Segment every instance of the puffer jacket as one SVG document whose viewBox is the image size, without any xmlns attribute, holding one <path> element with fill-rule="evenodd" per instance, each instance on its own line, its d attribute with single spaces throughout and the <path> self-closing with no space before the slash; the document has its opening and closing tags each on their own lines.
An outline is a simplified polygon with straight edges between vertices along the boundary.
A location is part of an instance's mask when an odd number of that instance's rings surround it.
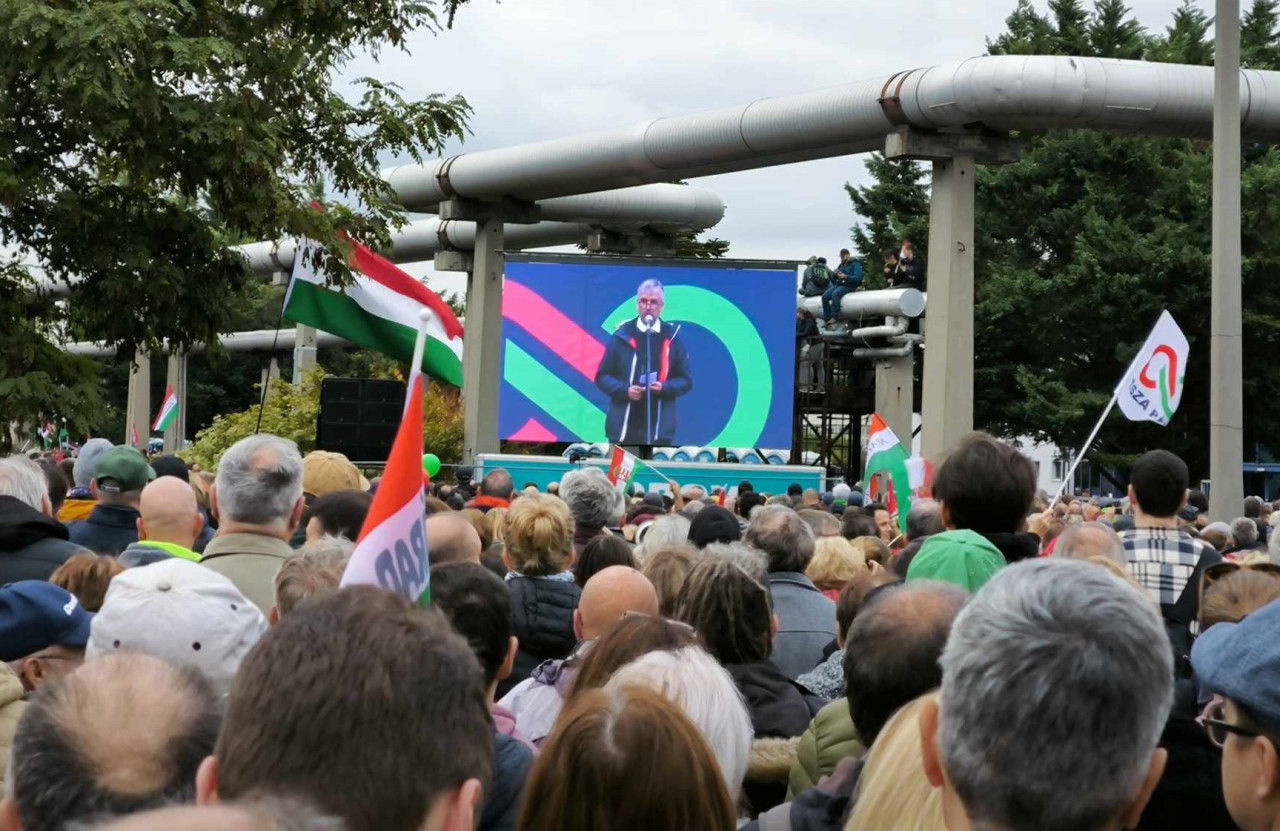
<svg viewBox="0 0 1280 831">
<path fill-rule="evenodd" d="M 548 577 L 528 577 L 516 574 L 508 575 L 506 582 L 511 594 L 514 633 L 520 643 L 511 675 L 499 685 L 498 694 L 499 699 L 531 674 L 534 668 L 544 661 L 565 658 L 572 652 L 577 641 L 573 628 L 573 614 L 578 605 L 581 590 L 572 579 L 572 573 L 564 572 L 570 579 L 560 579 L 559 575 Z"/>
<path fill-rule="evenodd" d="M 68 541 L 68 531 L 64 526 L 18 499 L 8 496 L 0 496 L 0 585 L 29 579 L 47 581 L 56 569 L 71 556 L 89 552 L 81 546 Z"/>
<path fill-rule="evenodd" d="M 492 781 L 485 794 L 479 827 L 480 831 L 514 831 L 518 817 L 525 784 L 534 761 L 533 752 L 511 736 L 495 731 L 494 738 L 495 744 L 494 773 Z"/>
<path fill-rule="evenodd" d="M 17 724 L 27 705 L 23 699 L 24 691 L 23 685 L 19 677 L 7 664 L 0 662 L 0 780 L 3 780 L 6 774 L 8 760 L 16 729 Z"/>
<path fill-rule="evenodd" d="M 792 799 L 805 790 L 816 787 L 823 777 L 831 774 L 842 760 L 849 757 L 860 758 L 867 752 L 858 740 L 850 716 L 847 699 L 841 698 L 822 708 L 810 723 L 800 740 L 796 763 L 790 768 L 789 777 L 788 799 Z"/>
</svg>

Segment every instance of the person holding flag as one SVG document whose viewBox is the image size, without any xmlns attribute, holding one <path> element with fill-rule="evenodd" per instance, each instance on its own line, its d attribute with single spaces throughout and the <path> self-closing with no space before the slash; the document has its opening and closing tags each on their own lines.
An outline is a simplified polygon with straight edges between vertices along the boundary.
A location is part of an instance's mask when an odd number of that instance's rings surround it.
<svg viewBox="0 0 1280 831">
<path fill-rule="evenodd" d="M 906 514 L 910 506 L 912 487 L 909 465 L 910 455 L 893 431 L 878 413 L 872 416 L 866 455 L 865 479 L 868 483 L 870 499 L 883 502 L 894 524 L 901 532 L 905 533 Z"/>
</svg>

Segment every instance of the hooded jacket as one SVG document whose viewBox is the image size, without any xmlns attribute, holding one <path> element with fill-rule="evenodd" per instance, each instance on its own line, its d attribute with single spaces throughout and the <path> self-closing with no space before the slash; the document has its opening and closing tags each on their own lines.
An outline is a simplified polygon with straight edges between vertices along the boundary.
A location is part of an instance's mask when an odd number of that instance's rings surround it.
<svg viewBox="0 0 1280 831">
<path fill-rule="evenodd" d="M 805 731 L 811 719 L 826 704 L 825 700 L 809 694 L 788 677 L 770 660 L 726 665 L 745 701 L 755 733 L 743 789 L 743 793 L 754 812 L 763 811 L 781 803 L 786 798 L 787 782 L 791 767 L 796 761 L 800 735 Z"/>
<path fill-rule="evenodd" d="M 640 331 L 636 319 L 622 323 L 608 340 L 605 355 L 596 372 L 595 385 L 610 398 L 605 427 L 608 438 L 620 444 L 655 445 L 673 444 L 677 429 L 676 399 L 692 390 L 693 386 L 684 338 L 680 337 L 680 326 L 658 319 L 658 333 Z M 664 387 L 657 393 L 646 392 L 637 402 L 628 398 L 628 387 L 637 384 L 648 373 L 655 373 Z"/>
<path fill-rule="evenodd" d="M 533 752 L 511 736 L 496 731 L 494 735 L 495 748 L 493 777 L 485 793 L 479 827 L 480 831 L 515 831 L 525 784 L 534 761 Z"/>
<path fill-rule="evenodd" d="M 0 661 L 0 781 L 5 778 L 8 760 L 17 724 L 27 705 L 23 699 L 24 693 L 23 684 L 17 674 L 4 663 Z"/>
<path fill-rule="evenodd" d="M 0 495 L 0 585 L 30 579 L 47 581 L 56 569 L 71 556 L 89 552 L 81 546 L 68 541 L 68 531 L 63 525 L 14 497 Z"/>
<path fill-rule="evenodd" d="M 842 697 L 823 707 L 813 719 L 800 740 L 796 763 L 790 768 L 788 798 L 793 799 L 801 793 L 818 785 L 822 778 L 831 774 L 842 760 L 848 757 L 861 758 L 867 752 L 857 738 L 846 699 Z"/>
<path fill-rule="evenodd" d="M 566 658 L 573 650 L 577 642 L 573 626 L 573 612 L 578 606 L 581 590 L 572 579 L 572 574 L 567 572 L 569 580 L 508 574 L 506 582 L 511 594 L 514 633 L 520 643 L 511 675 L 499 685 L 498 696 L 502 696 L 528 677 L 539 664 L 548 660 Z"/>
<path fill-rule="evenodd" d="M 997 571 L 1005 566 L 1006 562 L 999 549 L 983 536 L 971 530 L 952 530 L 928 537 L 907 569 L 907 582 L 924 579 L 939 580 L 951 583 L 972 593 L 978 591 Z"/>
</svg>

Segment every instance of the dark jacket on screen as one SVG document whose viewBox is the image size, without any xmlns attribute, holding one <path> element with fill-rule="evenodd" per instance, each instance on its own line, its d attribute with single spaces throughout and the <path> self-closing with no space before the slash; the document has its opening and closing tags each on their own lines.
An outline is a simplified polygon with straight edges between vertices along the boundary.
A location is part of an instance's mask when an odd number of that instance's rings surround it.
<svg viewBox="0 0 1280 831">
<path fill-rule="evenodd" d="M 96 553 L 116 556 L 138 540 L 136 522 L 140 515 L 136 509 L 126 506 L 97 504 L 87 520 L 70 523 L 68 527 L 69 537 L 71 541 Z"/>
<path fill-rule="evenodd" d="M 634 319 L 621 324 L 607 342 L 606 351 L 595 376 L 595 385 L 611 399 L 606 418 L 606 434 L 610 440 L 620 444 L 661 445 L 673 443 L 677 428 L 677 399 L 692 390 L 693 384 L 685 341 L 680 325 L 660 320 L 658 333 L 641 333 Z M 663 390 L 633 402 L 628 398 L 628 389 L 649 372 L 657 373 Z"/>
<path fill-rule="evenodd" d="M 0 585 L 25 580 L 47 581 L 54 571 L 71 556 L 88 552 L 81 546 L 69 542 L 66 527 L 14 497 L 0 495 Z"/>
<path fill-rule="evenodd" d="M 533 751 L 511 736 L 495 732 L 494 776 L 486 789 L 479 827 L 480 831 L 515 831 L 525 784 L 534 762 Z"/>
<path fill-rule="evenodd" d="M 511 675 L 500 684 L 498 691 L 499 698 L 522 681 L 528 678 L 536 666 L 547 660 L 566 658 L 572 651 L 577 641 L 573 629 L 573 612 L 578 606 L 581 590 L 572 580 L 565 581 L 515 575 L 506 579 L 511 595 L 514 632 L 520 643 Z"/>
</svg>

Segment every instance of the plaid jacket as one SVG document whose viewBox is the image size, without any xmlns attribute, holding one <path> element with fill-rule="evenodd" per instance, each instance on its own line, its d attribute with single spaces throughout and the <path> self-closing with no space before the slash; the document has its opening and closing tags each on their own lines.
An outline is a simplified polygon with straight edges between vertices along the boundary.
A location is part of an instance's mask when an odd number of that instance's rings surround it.
<svg viewBox="0 0 1280 831">
<path fill-rule="evenodd" d="M 1175 528 L 1137 528 L 1120 532 L 1119 536 L 1123 544 L 1132 576 L 1153 601 L 1160 603 L 1163 612 L 1167 613 L 1182 594 L 1202 557 L 1207 555 L 1205 566 L 1221 561 L 1221 556 L 1208 545 Z"/>
</svg>

